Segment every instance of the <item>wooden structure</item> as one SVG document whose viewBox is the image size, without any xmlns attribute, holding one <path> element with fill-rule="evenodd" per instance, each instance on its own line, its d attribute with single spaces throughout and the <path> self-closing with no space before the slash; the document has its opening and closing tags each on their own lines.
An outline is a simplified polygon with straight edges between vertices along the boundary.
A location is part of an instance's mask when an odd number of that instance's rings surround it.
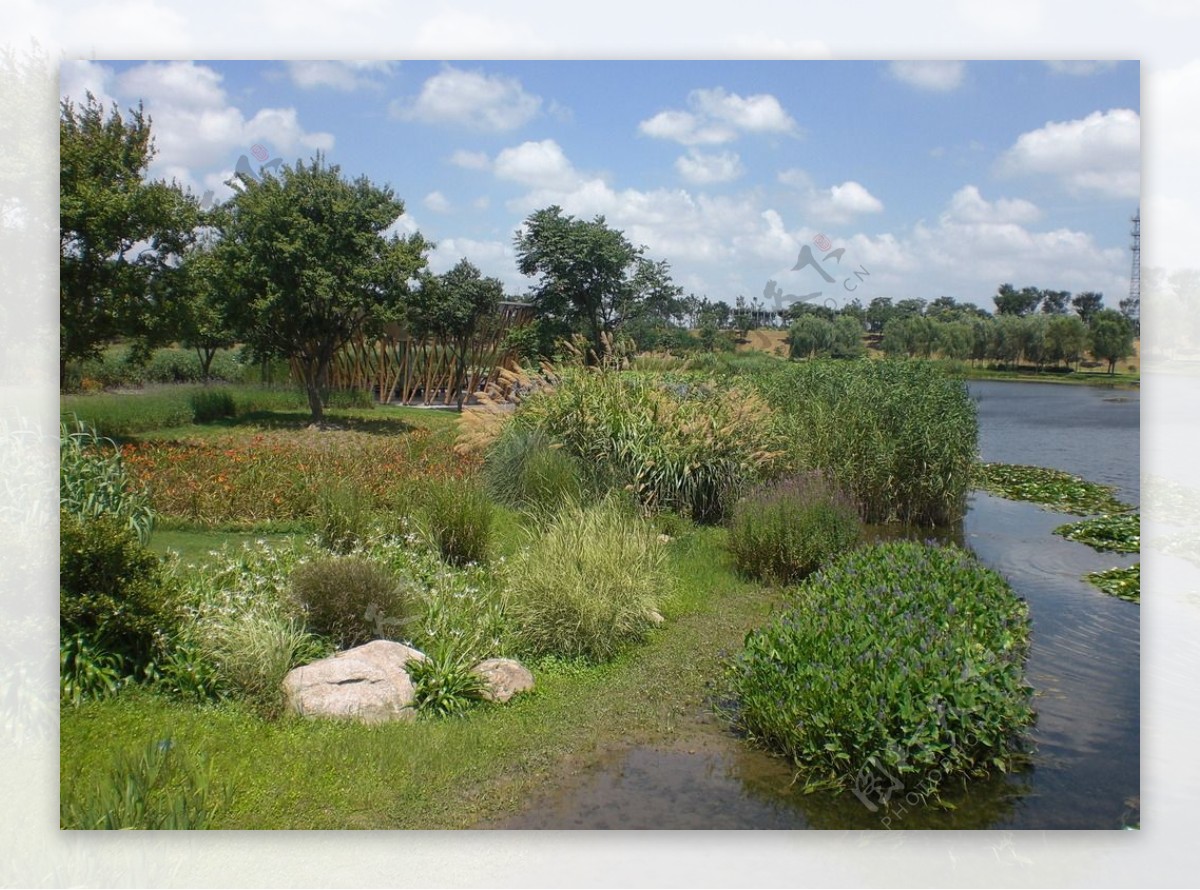
<svg viewBox="0 0 1200 890">
<path fill-rule="evenodd" d="M 433 404 L 454 403 L 456 393 L 464 384 L 467 397 L 497 382 L 500 368 L 516 366 L 515 357 L 503 347 L 506 333 L 531 323 L 534 309 L 531 304 L 505 301 L 501 303 L 496 314 L 485 321 L 469 348 L 464 379 L 460 380 L 458 364 L 453 348 L 436 338 L 415 338 L 401 325 L 389 324 L 380 338 L 373 340 L 363 337 L 346 345 L 335 357 L 330 373 L 330 387 L 337 389 L 371 390 L 381 402 Z"/>
</svg>

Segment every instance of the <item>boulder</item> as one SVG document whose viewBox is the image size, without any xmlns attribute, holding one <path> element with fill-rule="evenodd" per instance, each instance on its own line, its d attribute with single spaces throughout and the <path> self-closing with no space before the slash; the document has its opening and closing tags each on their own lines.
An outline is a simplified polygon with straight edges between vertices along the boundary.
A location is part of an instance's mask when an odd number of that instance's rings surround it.
<svg viewBox="0 0 1200 890">
<path fill-rule="evenodd" d="M 503 703 L 508 701 L 516 694 L 530 690 L 534 687 L 534 679 L 532 673 L 517 660 L 502 658 L 491 658 L 478 663 L 472 670 L 483 677 L 485 686 L 482 696 L 484 700 Z"/>
<path fill-rule="evenodd" d="M 367 723 L 378 723 L 396 720 L 411 720 L 415 718 L 414 687 L 405 666 L 410 659 L 423 660 L 427 657 L 417 650 L 397 642 L 377 640 L 294 669 L 288 673 L 282 684 L 289 710 L 303 716 L 352 719 Z"/>
</svg>

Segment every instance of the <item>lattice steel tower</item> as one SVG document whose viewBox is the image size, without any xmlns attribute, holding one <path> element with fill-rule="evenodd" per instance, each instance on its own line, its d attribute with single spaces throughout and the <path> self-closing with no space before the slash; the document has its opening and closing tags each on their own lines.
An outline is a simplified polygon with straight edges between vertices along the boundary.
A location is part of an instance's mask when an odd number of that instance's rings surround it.
<svg viewBox="0 0 1200 890">
<path fill-rule="evenodd" d="M 1131 246 L 1132 254 L 1132 262 L 1129 298 L 1133 306 L 1140 306 L 1140 206 L 1135 215 L 1131 220 L 1132 224 L 1131 234 L 1132 238 Z"/>
</svg>

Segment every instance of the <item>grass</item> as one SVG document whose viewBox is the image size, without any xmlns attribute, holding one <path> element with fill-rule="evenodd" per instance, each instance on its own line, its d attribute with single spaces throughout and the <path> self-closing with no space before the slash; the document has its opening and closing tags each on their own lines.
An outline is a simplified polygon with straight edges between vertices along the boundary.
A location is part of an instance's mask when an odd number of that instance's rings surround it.
<svg viewBox="0 0 1200 890">
<path fill-rule="evenodd" d="M 1080 477 L 1054 469 L 1031 466 L 994 463 L 986 463 L 979 466 L 976 483 L 981 489 L 1008 499 L 1028 501 L 1062 512 L 1078 515 L 1122 513 L 1132 510 L 1131 506 L 1117 500 L 1112 487 L 1086 481 Z"/>
<path fill-rule="evenodd" d="M 108 771 L 113 750 L 138 750 L 146 738 L 167 738 L 207 757 L 214 771 L 235 790 L 229 802 L 215 816 L 211 827 L 232 829 L 465 828 L 519 807 L 568 763 L 582 768 L 606 749 L 640 741 L 651 743 L 675 734 L 708 708 L 709 682 L 719 669 L 721 650 L 737 645 L 748 630 L 764 621 L 777 594 L 739 581 L 721 552 L 725 533 L 719 528 L 698 528 L 675 539 L 668 547 L 671 571 L 680 581 L 678 592 L 662 606 L 668 622 L 644 645 L 599 668 L 557 663 L 534 664 L 537 690 L 504 706 L 478 706 L 467 720 L 436 720 L 375 726 L 290 719 L 264 721 L 246 706 L 229 703 L 198 708 L 139 692 L 62 713 L 60 775 L 64 797 L 85 793 Z"/>
</svg>

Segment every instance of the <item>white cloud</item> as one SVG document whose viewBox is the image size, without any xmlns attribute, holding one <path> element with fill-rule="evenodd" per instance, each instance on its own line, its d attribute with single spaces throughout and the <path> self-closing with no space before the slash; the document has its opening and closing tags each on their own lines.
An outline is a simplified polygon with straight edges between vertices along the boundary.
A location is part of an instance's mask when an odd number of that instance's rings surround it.
<svg viewBox="0 0 1200 890">
<path fill-rule="evenodd" d="M 86 94 L 90 91 L 107 113 L 114 101 L 112 92 L 113 70 L 100 63 L 86 60 L 67 60 L 62 63 L 60 70 L 59 92 L 60 98 L 68 98 L 78 107 L 86 103 Z M 123 117 L 126 111 L 121 108 Z"/>
<path fill-rule="evenodd" d="M 486 170 L 491 167 L 491 162 L 489 156 L 484 152 L 474 152 L 460 149 L 455 151 L 449 159 L 450 163 L 465 169 Z"/>
<path fill-rule="evenodd" d="M 479 240 L 466 237 L 449 237 L 439 239 L 435 248 L 429 255 L 429 269 L 436 274 L 443 274 L 463 259 L 467 259 L 479 268 L 483 275 L 499 278 L 505 285 L 506 294 L 515 294 L 524 291 L 532 281 L 517 270 L 514 247 L 510 244 L 492 240 Z"/>
<path fill-rule="evenodd" d="M 1045 63 L 1053 73 L 1075 76 L 1088 76 L 1110 70 L 1118 64 L 1115 60 L 1063 60 L 1055 61 L 1051 60 Z"/>
<path fill-rule="evenodd" d="M 744 174 L 745 170 L 738 155 L 734 152 L 704 153 L 693 148 L 685 155 L 679 157 L 675 163 L 676 168 L 684 179 L 695 184 L 709 184 L 729 182 L 738 178 Z"/>
<path fill-rule="evenodd" d="M 250 157 L 256 144 L 289 162 L 318 150 L 329 151 L 335 142 L 331 133 L 307 131 L 301 124 L 295 108 L 261 108 L 250 117 L 228 100 L 220 74 L 206 66 L 190 62 L 146 62 L 111 78 L 93 63 L 73 63 L 69 72 L 64 66 L 63 88 L 89 80 L 100 83 L 131 103 L 141 99 L 150 118 L 156 151 L 148 173 L 151 178 L 175 179 L 198 194 L 210 189 L 219 201 L 232 193 L 223 182 L 230 177 L 240 154 Z M 263 162 L 256 158 L 250 162 L 256 167 Z"/>
<path fill-rule="evenodd" d="M 384 61 L 336 61 L 312 60 L 308 61 L 291 61 L 287 63 L 288 74 L 294 85 L 307 89 L 326 87 L 342 91 L 351 91 L 362 88 L 381 88 L 377 75 L 390 76 L 395 68 L 395 63 Z"/>
<path fill-rule="evenodd" d="M 1001 198 L 991 203 L 984 199 L 975 185 L 966 185 L 952 196 L 950 203 L 942 218 L 948 222 L 981 223 L 1030 223 L 1040 218 L 1041 213 L 1037 206 L 1027 200 Z"/>
<path fill-rule="evenodd" d="M 882 202 L 856 181 L 849 181 L 831 187 L 826 193 L 822 193 L 817 200 L 815 209 L 819 215 L 829 222 L 838 223 L 847 221 L 858 215 L 878 213 L 884 209 Z"/>
<path fill-rule="evenodd" d="M 736 140 L 743 133 L 799 135 L 799 127 L 773 95 L 761 94 L 744 97 L 717 87 L 710 89 L 695 89 L 687 97 L 688 111 L 674 109 L 661 112 L 639 123 L 639 131 L 648 136 L 675 141 L 685 145 L 720 144 Z"/>
<path fill-rule="evenodd" d="M 1048 174 L 1056 176 L 1072 193 L 1089 193 L 1122 198 L 1136 198 L 1140 192 L 1140 119 L 1137 112 L 1129 109 L 1113 109 L 1106 111 L 1096 111 L 1082 119 L 1063 122 L 1050 122 L 1039 129 L 1022 134 L 1000 160 L 999 171 L 1009 174 Z"/>
<path fill-rule="evenodd" d="M 426 80 L 417 99 L 407 101 L 395 100 L 391 106 L 391 113 L 398 118 L 429 123 L 450 123 L 488 131 L 507 131 L 521 127 L 538 115 L 541 109 L 542 99 L 526 92 L 517 79 L 448 67 Z"/>
<path fill-rule="evenodd" d="M 435 190 L 425 196 L 422 203 L 428 209 L 438 214 L 448 213 L 452 208 L 450 201 L 439 191 Z"/>
<path fill-rule="evenodd" d="M 965 74 L 965 63 L 961 61 L 894 61 L 889 64 L 888 70 L 894 78 L 915 88 L 938 92 L 946 92 L 954 90 L 962 84 Z"/>
<path fill-rule="evenodd" d="M 497 156 L 493 164 L 495 175 L 499 178 L 537 189 L 569 190 L 580 182 L 580 176 L 555 140 L 547 139 L 538 142 L 528 141 L 518 146 L 504 149 Z"/>
</svg>

